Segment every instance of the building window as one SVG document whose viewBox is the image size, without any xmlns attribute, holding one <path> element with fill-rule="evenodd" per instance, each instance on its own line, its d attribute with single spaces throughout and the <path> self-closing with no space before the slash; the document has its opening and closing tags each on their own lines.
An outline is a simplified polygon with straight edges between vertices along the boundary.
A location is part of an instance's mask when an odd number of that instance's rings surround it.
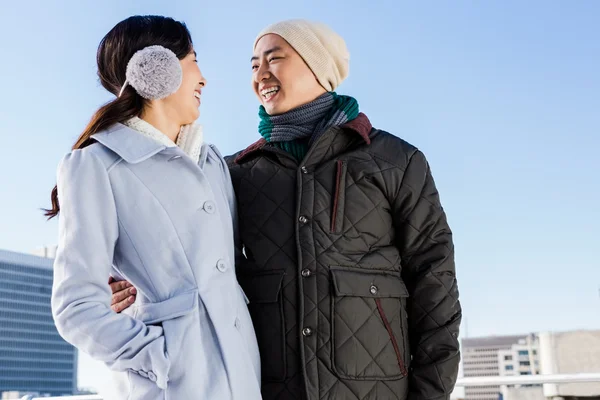
<svg viewBox="0 0 600 400">
<path fill-rule="evenodd" d="M 513 359 L 512 355 L 506 355 L 505 357 L 504 355 L 504 360 L 509 361 Z"/>
<path fill-rule="evenodd" d="M 505 368 L 505 370 L 509 371 L 514 370 L 514 369 L 513 365 L 506 365 Z"/>
<path fill-rule="evenodd" d="M 531 365 L 530 361 L 520 361 L 520 363 L 518 363 L 522 366 L 529 366 Z"/>
<path fill-rule="evenodd" d="M 528 351 L 529 350 L 519 350 L 518 352 L 519 356 L 527 356 L 529 354 Z"/>
</svg>

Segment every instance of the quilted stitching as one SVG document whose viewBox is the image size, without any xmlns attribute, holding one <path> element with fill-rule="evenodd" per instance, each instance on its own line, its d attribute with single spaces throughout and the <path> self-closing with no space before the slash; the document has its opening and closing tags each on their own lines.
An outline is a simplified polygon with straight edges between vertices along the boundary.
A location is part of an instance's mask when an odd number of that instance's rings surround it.
<svg viewBox="0 0 600 400">
<path fill-rule="evenodd" d="M 341 360 L 335 362 L 345 366 L 344 371 L 337 372 L 352 379 L 370 377 L 388 377 L 393 376 L 400 379 L 401 372 L 398 368 L 398 364 L 392 342 L 387 340 L 389 335 L 381 319 L 373 299 L 356 297 L 357 298 L 345 298 L 336 300 L 338 312 L 334 314 L 336 340 L 335 347 L 335 358 Z M 390 322 L 391 326 L 399 326 L 401 315 L 400 308 L 401 304 L 399 300 L 386 299 L 386 314 L 394 316 Z M 401 329 L 395 329 L 394 334 L 397 339 L 402 339 Z M 339 306 L 346 301 L 345 307 Z"/>
<path fill-rule="evenodd" d="M 238 267 L 245 275 L 271 270 L 285 270 L 279 301 L 283 311 L 285 338 L 279 338 L 272 313 L 252 314 L 261 344 L 263 367 L 268 369 L 285 361 L 285 378 L 282 382 L 263 381 L 264 400 L 395 399 L 436 399 L 449 396 L 456 378 L 459 358 L 457 337 L 461 313 L 455 276 L 451 235 L 425 158 L 413 146 L 385 132 L 374 136 L 370 146 L 354 141 L 340 129 L 331 129 L 310 151 L 306 160 L 311 172 L 305 175 L 280 151 L 267 146 L 253 154 L 247 152 L 239 165 L 234 162 L 235 155 L 228 159 L 238 202 L 240 234 L 249 262 Z M 393 346 L 372 298 L 354 297 L 334 297 L 329 266 L 350 266 L 373 270 L 387 270 L 401 273 L 410 293 L 408 301 L 392 298 L 381 299 L 409 372 L 408 379 L 401 376 Z M 336 234 L 330 231 L 338 162 L 345 160 L 346 174 L 340 194 L 344 199 Z M 303 337 L 301 331 L 308 325 L 314 330 L 313 336 Z M 312 271 L 312 277 L 303 278 L 300 273 L 305 267 Z M 308 217 L 306 225 L 297 221 L 300 214 Z M 283 344 L 285 356 L 280 352 L 277 343 Z"/>
</svg>

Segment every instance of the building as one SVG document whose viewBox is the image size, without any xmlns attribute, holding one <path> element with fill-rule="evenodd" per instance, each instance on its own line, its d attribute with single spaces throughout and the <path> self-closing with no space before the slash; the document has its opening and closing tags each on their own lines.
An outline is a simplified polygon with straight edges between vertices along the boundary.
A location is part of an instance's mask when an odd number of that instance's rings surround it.
<svg viewBox="0 0 600 400">
<path fill-rule="evenodd" d="M 539 341 L 537 335 L 530 335 L 519 339 L 517 343 L 513 344 L 509 349 L 503 349 L 498 351 L 499 376 L 534 375 L 540 373 L 538 351 L 539 353 Z"/>
<path fill-rule="evenodd" d="M 463 368 L 465 377 L 541 375 L 597 373 L 600 369 L 600 331 L 583 330 L 564 332 L 544 332 L 529 335 L 474 338 L 462 340 Z M 465 388 L 465 400 L 496 400 L 500 398 L 506 400 L 590 399 L 600 399 L 600 383 L 587 383 L 582 383 L 472 387 Z"/>
<path fill-rule="evenodd" d="M 541 374 L 567 374 L 596 373 L 600 371 L 600 330 L 581 330 L 566 332 L 543 332 L 539 334 L 540 360 L 540 366 Z M 600 383 L 596 382 L 592 383 L 550 384 L 543 384 L 543 397 L 547 399 L 579 399 L 583 398 L 592 399 L 600 399 Z"/>
<path fill-rule="evenodd" d="M 538 343 L 535 335 L 521 335 L 517 336 L 495 336 L 479 338 L 471 338 L 463 339 L 461 349 L 463 361 L 463 373 L 465 377 L 491 377 L 511 375 L 522 375 L 539 373 L 538 348 Z M 501 397 L 505 397 L 508 388 L 499 386 L 482 386 L 465 388 L 465 400 L 497 400 Z"/>
<path fill-rule="evenodd" d="M 50 303 L 52 284 L 52 259 L 0 250 L 0 392 L 33 392 L 52 395 L 73 394 L 77 389 L 77 354 L 75 349 L 60 337 L 54 325 L 51 313 Z"/>
<path fill-rule="evenodd" d="M 32 253 L 34 255 L 45 258 L 49 258 L 54 259 L 56 255 L 57 250 L 57 246 L 55 245 L 53 246 L 46 246 L 35 249 Z"/>
</svg>

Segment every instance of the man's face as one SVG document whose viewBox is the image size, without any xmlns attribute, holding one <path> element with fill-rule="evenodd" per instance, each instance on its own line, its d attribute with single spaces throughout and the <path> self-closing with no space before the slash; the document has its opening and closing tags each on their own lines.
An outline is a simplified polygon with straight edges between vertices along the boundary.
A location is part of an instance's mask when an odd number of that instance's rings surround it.
<svg viewBox="0 0 600 400">
<path fill-rule="evenodd" d="M 296 51 L 279 35 L 269 34 L 261 38 L 256 45 L 252 59 L 252 85 L 255 93 L 269 115 L 278 115 L 289 111 L 314 100 L 327 91 L 318 83 L 315 76 L 308 66 Z"/>
</svg>

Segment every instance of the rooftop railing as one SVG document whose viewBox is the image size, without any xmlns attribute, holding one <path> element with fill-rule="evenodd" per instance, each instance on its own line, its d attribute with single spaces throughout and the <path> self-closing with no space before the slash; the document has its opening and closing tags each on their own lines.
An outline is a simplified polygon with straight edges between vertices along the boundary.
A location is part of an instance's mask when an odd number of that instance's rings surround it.
<svg viewBox="0 0 600 400">
<path fill-rule="evenodd" d="M 600 373 L 581 373 L 577 374 L 536 375 L 506 376 L 484 377 L 467 377 L 459 378 L 456 385 L 458 387 L 496 386 L 511 385 L 527 385 L 550 384 L 581 383 L 585 383 L 600 382 Z M 56 397 L 35 397 L 30 395 L 26 395 L 19 400 L 105 400 L 99 395 L 66 396 Z"/>
</svg>

